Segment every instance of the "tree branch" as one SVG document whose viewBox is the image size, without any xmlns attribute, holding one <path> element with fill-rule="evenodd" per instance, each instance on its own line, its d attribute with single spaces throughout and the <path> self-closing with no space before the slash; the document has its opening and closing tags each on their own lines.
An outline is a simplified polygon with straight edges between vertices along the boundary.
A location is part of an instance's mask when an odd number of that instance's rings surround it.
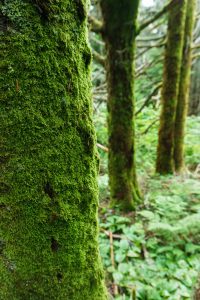
<svg viewBox="0 0 200 300">
<path fill-rule="evenodd" d="M 104 68 L 106 64 L 106 60 L 105 57 L 101 55 L 96 51 L 93 49 L 92 52 L 94 60 L 96 60 L 96 62 L 100 64 L 101 64 Z"/>
<path fill-rule="evenodd" d="M 196 60 L 196 59 L 200 58 L 200 52 L 198 53 L 197 53 L 193 55 L 192 56 L 192 61 Z"/>
<path fill-rule="evenodd" d="M 144 74 L 148 68 L 149 68 L 158 63 L 163 61 L 163 58 L 159 58 L 161 57 L 157 58 L 157 57 L 148 63 L 144 64 L 137 69 L 136 70 L 135 74 L 135 78 L 137 78 Z"/>
<path fill-rule="evenodd" d="M 142 135 L 147 134 L 150 129 L 159 121 L 159 118 L 155 120 L 140 134 Z"/>
<path fill-rule="evenodd" d="M 171 8 L 175 1 L 173 0 L 172 0 L 157 13 L 151 18 L 139 26 L 138 31 L 137 29 L 137 34 L 138 36 L 141 32 L 142 31 L 152 23 L 154 22 L 166 13 L 167 13 L 170 8 Z"/>
<path fill-rule="evenodd" d="M 93 32 L 102 34 L 103 30 L 103 23 L 97 19 L 92 16 L 90 16 L 89 15 L 88 20 L 90 27 L 91 31 L 93 31 Z"/>
<path fill-rule="evenodd" d="M 97 142 L 97 147 L 106 152 L 109 152 L 109 149 L 106 147 L 98 143 Z"/>
<path fill-rule="evenodd" d="M 136 117 L 149 103 L 151 99 L 158 91 L 161 87 L 162 85 L 162 83 L 159 83 L 153 90 L 150 95 L 149 95 L 145 101 L 135 114 Z"/>
</svg>

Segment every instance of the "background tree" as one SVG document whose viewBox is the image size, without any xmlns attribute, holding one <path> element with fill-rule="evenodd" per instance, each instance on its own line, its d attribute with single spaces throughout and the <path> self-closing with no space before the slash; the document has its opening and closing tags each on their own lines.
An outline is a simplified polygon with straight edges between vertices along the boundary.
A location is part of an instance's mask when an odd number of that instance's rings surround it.
<svg viewBox="0 0 200 300">
<path fill-rule="evenodd" d="M 175 124 L 174 135 L 174 157 L 175 171 L 180 172 L 184 169 L 185 165 L 184 160 L 184 140 L 185 134 L 186 118 L 188 111 L 188 103 L 191 73 L 192 53 L 193 30 L 194 24 L 195 10 L 196 4 L 196 0 L 187 1 L 186 14 L 186 18 L 184 36 L 184 43 L 183 47 L 182 60 L 179 85 L 178 98 L 176 112 Z"/>
<path fill-rule="evenodd" d="M 186 0 L 182 0 L 180 1 L 174 1 L 174 6 L 170 9 L 169 14 L 167 41 L 165 56 L 164 70 L 162 92 L 162 109 L 160 119 L 159 137 L 157 153 L 156 170 L 159 173 L 164 174 L 169 173 L 173 173 L 174 169 L 174 131 L 176 110 L 180 76 L 182 56 L 183 47 L 184 29 L 185 25 L 186 5 Z"/>
<path fill-rule="evenodd" d="M 97 236 L 97 213 L 98 197 L 96 179 L 98 168 L 93 125 L 91 120 L 90 81 L 90 66 L 91 54 L 86 39 L 86 25 L 87 1 L 60 0 L 53 4 L 49 1 L 11 0 L 0 3 L 1 73 L 0 77 L 1 93 L 1 140 L 0 144 L 1 180 L 0 226 L 1 230 L 0 245 L 0 299 L 89 299 L 107 299 L 103 283 L 103 275 L 98 253 Z"/>
<path fill-rule="evenodd" d="M 114 299 L 122 299 L 134 297 L 138 299 L 180 299 L 185 298 L 192 299 L 194 285 L 198 276 L 200 264 L 199 255 L 199 219 L 199 168 L 200 154 L 199 137 L 200 123 L 198 117 L 188 117 L 187 122 L 185 157 L 186 166 L 188 171 L 186 176 L 154 176 L 154 169 L 156 154 L 158 124 L 160 109 L 160 92 L 162 85 L 162 72 L 166 40 L 167 20 L 167 14 L 163 15 L 153 23 L 149 24 L 137 37 L 135 81 L 135 100 L 136 104 L 135 137 L 137 146 L 136 161 L 138 179 L 141 188 L 145 194 L 143 205 L 137 205 L 133 213 L 123 213 L 116 208 L 110 208 L 109 197 L 107 161 L 108 161 L 107 108 L 107 99 L 105 57 L 106 57 L 105 44 L 102 38 L 102 20 L 98 5 L 92 5 L 90 11 L 93 18 L 98 17 L 97 27 L 98 33 L 90 32 L 90 39 L 92 44 L 94 57 L 93 66 L 93 77 L 94 117 L 98 140 L 101 163 L 99 180 L 100 188 L 100 249 L 106 271 L 106 280 L 109 290 Z M 168 1 L 141 1 L 140 11 L 138 21 L 141 26 L 156 15 Z"/>
<path fill-rule="evenodd" d="M 195 26 L 193 44 L 193 62 L 192 66 L 191 83 L 190 91 L 189 104 L 189 115 L 200 115 L 200 82 L 199 78 L 200 70 L 200 58 L 199 54 L 200 44 L 200 1 L 198 0 L 197 3 L 197 10 Z"/>
<path fill-rule="evenodd" d="M 121 0 L 101 0 L 101 7 L 104 21 L 103 28 L 103 35 L 106 45 L 107 58 L 106 62 L 107 68 L 108 96 L 108 121 L 109 143 L 109 174 L 111 201 L 124 209 L 130 210 L 134 208 L 137 203 L 139 203 L 140 195 L 137 183 L 135 167 L 134 123 L 134 67 L 135 41 L 137 33 L 137 18 L 139 5 L 139 1 Z"/>
</svg>

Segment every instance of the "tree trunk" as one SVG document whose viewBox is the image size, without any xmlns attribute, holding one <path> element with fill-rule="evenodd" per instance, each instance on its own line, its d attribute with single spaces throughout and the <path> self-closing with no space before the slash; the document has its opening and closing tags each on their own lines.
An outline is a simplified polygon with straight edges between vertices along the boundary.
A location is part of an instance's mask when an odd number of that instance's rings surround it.
<svg viewBox="0 0 200 300">
<path fill-rule="evenodd" d="M 197 116 L 200 115 L 200 82 L 199 78 L 200 70 L 200 59 L 198 59 L 194 64 L 192 68 L 191 83 L 190 95 L 189 104 L 189 114 L 190 116 L 193 115 Z"/>
<path fill-rule="evenodd" d="M 168 25 L 167 42 L 165 55 L 164 72 L 163 78 L 162 101 L 162 107 L 160 119 L 159 137 L 157 153 L 156 171 L 161 174 L 173 173 L 174 169 L 174 131 L 176 111 L 177 101 L 179 86 L 180 75 L 182 55 L 183 47 L 184 29 L 185 25 L 186 5 L 186 0 L 175 0 L 173 8 L 170 10 L 169 15 Z"/>
<path fill-rule="evenodd" d="M 187 7 L 185 27 L 184 40 L 184 44 L 183 49 L 181 70 L 179 88 L 178 100 L 176 112 L 175 126 L 174 141 L 174 157 L 175 171 L 179 173 L 184 169 L 184 141 L 186 120 L 188 109 L 188 102 L 190 82 L 191 67 L 192 53 L 192 42 L 194 22 L 195 8 L 196 4 L 196 0 L 188 0 L 187 3 Z"/>
<path fill-rule="evenodd" d="M 199 78 L 200 70 L 200 58 L 197 58 L 194 62 L 192 67 L 191 84 L 190 92 L 189 107 L 189 115 L 193 115 L 197 116 L 200 115 L 200 82 Z M 197 45 L 200 43 L 200 19 L 196 17 L 196 21 L 194 33 L 194 40 Z M 200 12 L 200 1 L 198 0 L 197 1 L 197 6 L 196 4 L 197 9 L 196 14 L 197 12 L 197 16 Z M 199 53 L 199 49 L 196 49 L 196 51 L 192 50 L 194 55 Z"/>
<path fill-rule="evenodd" d="M 91 53 L 86 41 L 86 0 L 77 1 L 63 0 L 54 2 L 47 1 L 11 0 L 0 4 L 0 56 L 1 116 L 0 123 L 1 130 L 0 151 L 1 172 L 0 189 L 1 194 L 0 211 L 0 299 L 13 299 L 17 300 L 34 299 L 102 300 L 107 298 L 103 282 L 103 273 L 99 258 L 97 239 L 97 213 L 98 197 L 96 180 L 97 166 L 94 132 L 91 116 L 92 107 L 90 93 L 90 67 Z"/>
<path fill-rule="evenodd" d="M 107 58 L 108 103 L 108 119 L 109 141 L 109 178 L 111 198 L 111 203 L 120 207 L 125 210 L 133 210 L 140 200 L 140 195 L 136 178 L 135 161 L 134 126 L 134 64 L 135 44 L 137 25 L 137 20 L 139 0 L 134 1 L 126 0 L 101 0 L 101 5 L 104 22 L 104 27 L 103 36 L 106 42 Z"/>
</svg>

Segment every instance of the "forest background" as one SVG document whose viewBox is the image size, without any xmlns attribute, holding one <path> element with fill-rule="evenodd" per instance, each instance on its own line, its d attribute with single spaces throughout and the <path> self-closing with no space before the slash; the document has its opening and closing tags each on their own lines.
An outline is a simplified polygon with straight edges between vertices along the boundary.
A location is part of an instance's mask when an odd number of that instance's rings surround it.
<svg viewBox="0 0 200 300">
<path fill-rule="evenodd" d="M 200 177 L 199 165 L 200 159 L 200 100 L 199 93 L 200 89 L 199 70 L 200 62 L 198 49 L 200 28 L 198 2 L 198 7 L 193 35 L 193 51 L 192 70 L 189 103 L 189 114 L 187 118 L 187 125 L 185 145 L 185 153 L 186 169 L 183 174 L 162 176 L 155 174 L 155 165 L 158 140 L 158 134 L 163 67 L 167 25 L 167 14 L 163 15 L 143 30 L 137 39 L 136 65 L 135 78 L 136 118 L 135 122 L 136 130 L 136 163 L 139 185 L 142 191 L 143 201 L 134 212 L 123 213 L 117 208 L 110 208 L 110 201 L 108 167 L 108 150 L 107 105 L 108 92 L 107 88 L 105 62 L 105 44 L 100 33 L 91 30 L 90 37 L 94 57 L 92 78 L 93 78 L 94 118 L 97 133 L 97 137 L 100 156 L 100 173 L 99 177 L 100 199 L 100 248 L 106 273 L 106 280 L 110 293 L 114 299 L 148 299 L 152 300 L 167 299 L 175 300 L 180 299 L 192 299 L 200 267 L 200 248 L 199 244 L 200 232 L 200 207 L 199 203 L 200 187 L 199 181 Z M 153 17 L 162 10 L 164 3 L 160 1 L 142 1 L 139 12 L 139 24 Z M 101 10 L 98 1 L 93 1 L 90 12 L 90 16 L 102 22 Z"/>
</svg>

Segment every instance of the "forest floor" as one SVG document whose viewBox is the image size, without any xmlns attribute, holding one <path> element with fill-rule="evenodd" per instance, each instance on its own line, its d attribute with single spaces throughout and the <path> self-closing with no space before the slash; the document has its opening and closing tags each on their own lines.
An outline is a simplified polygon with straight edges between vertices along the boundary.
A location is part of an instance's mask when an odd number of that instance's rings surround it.
<svg viewBox="0 0 200 300">
<path fill-rule="evenodd" d="M 101 163 L 99 182 L 100 192 L 100 209 L 99 213 L 100 219 L 100 250 L 106 274 L 107 285 L 112 299 L 131 300 L 129 299 L 156 300 L 166 299 L 173 300 L 192 299 L 192 294 L 200 269 L 200 139 L 199 135 L 200 129 L 200 117 L 190 117 L 187 121 L 186 150 L 186 162 L 187 170 L 183 176 L 156 176 L 154 169 L 156 154 L 158 122 L 156 122 L 157 114 L 153 109 L 145 109 L 136 122 L 137 148 L 137 153 L 136 157 L 138 169 L 138 177 L 143 195 L 143 202 L 134 213 L 122 214 L 116 209 L 109 209 L 109 198 L 107 164 L 107 153 L 100 149 Z M 103 105 L 95 116 L 98 143 L 105 145 L 107 140 L 106 109 Z"/>
</svg>

